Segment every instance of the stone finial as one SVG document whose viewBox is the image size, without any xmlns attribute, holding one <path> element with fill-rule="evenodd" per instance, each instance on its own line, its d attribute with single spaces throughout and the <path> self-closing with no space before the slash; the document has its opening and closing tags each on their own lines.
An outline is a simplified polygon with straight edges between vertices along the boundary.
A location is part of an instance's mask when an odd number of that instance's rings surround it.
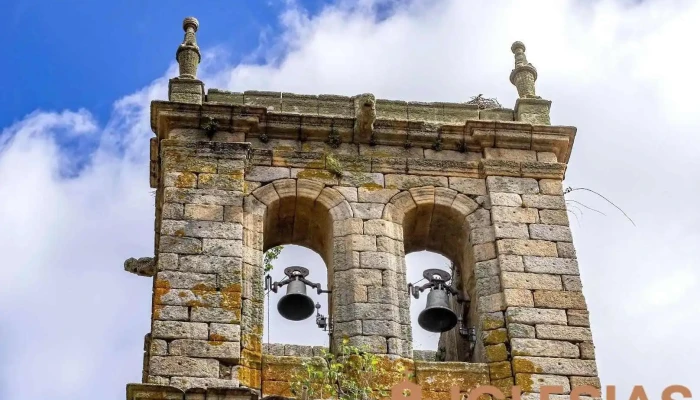
<svg viewBox="0 0 700 400">
<path fill-rule="evenodd" d="M 193 17 L 186 17 L 183 22 L 183 29 L 185 32 L 183 43 L 179 47 L 176 53 L 176 59 L 179 65 L 179 78 L 184 79 L 196 79 L 197 67 L 201 60 L 201 54 L 198 46 L 196 42 L 196 35 L 199 25 L 198 20 Z"/>
<path fill-rule="evenodd" d="M 537 72 L 535 68 L 532 64 L 527 62 L 525 51 L 525 46 L 521 41 L 517 41 L 512 44 L 511 49 L 514 55 L 515 61 L 515 66 L 510 75 L 510 82 L 516 86 L 520 98 L 538 98 L 535 93 L 535 82 L 537 78 Z"/>
</svg>

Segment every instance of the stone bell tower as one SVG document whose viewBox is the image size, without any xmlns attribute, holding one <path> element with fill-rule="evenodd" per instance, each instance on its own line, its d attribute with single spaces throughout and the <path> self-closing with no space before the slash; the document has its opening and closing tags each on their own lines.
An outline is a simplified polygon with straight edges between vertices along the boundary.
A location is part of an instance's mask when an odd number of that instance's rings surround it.
<svg viewBox="0 0 700 400">
<path fill-rule="evenodd" d="M 145 344 L 143 383 L 127 385 L 127 399 L 232 399 L 289 394 L 290 373 L 304 358 L 316 356 L 318 348 L 263 343 L 263 253 L 271 247 L 284 244 L 302 245 L 320 254 L 328 269 L 329 320 L 332 324 L 331 348 L 341 337 L 410 367 L 426 399 L 449 398 L 450 387 L 456 383 L 464 393 L 478 385 L 496 385 L 509 397 L 511 386 L 518 384 L 525 394 L 538 392 L 541 385 L 563 385 L 565 394 L 582 385 L 599 386 L 592 337 L 561 185 L 577 129 L 550 125 L 550 102 L 535 95 L 536 68 L 526 61 L 524 44 L 514 42 L 515 67 L 509 77 L 520 95 L 513 110 L 490 102 L 429 103 L 376 99 L 371 93 L 354 96 L 292 94 L 278 92 L 205 90 L 196 73 L 201 56 L 196 41 L 197 19 L 184 20 L 185 37 L 176 54 L 181 74 L 170 80 L 168 101 L 153 101 L 150 122 L 155 136 L 151 139 L 150 184 L 156 191 L 155 218 L 155 258 L 127 259 L 126 270 L 153 277 L 152 325 Z M 406 273 L 405 254 L 425 250 L 441 253 L 454 263 L 449 280 L 451 309 L 461 322 L 441 334 L 446 353 L 438 361 L 433 354 L 413 350 Z"/>
</svg>

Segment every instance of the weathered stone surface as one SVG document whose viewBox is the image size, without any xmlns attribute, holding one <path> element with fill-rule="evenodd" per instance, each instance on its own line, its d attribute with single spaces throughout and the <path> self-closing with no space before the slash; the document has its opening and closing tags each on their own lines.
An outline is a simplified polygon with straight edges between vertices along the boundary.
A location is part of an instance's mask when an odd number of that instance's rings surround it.
<svg viewBox="0 0 700 400">
<path fill-rule="evenodd" d="M 588 377 L 570 376 L 570 381 L 571 387 L 574 388 L 584 386 L 590 386 L 601 389 L 600 379 L 597 377 Z"/>
<path fill-rule="evenodd" d="M 170 384 L 175 387 L 185 390 L 192 388 L 201 388 L 205 389 L 210 388 L 225 388 L 230 389 L 239 388 L 241 382 L 237 379 L 228 379 L 206 378 L 180 377 L 173 377 Z"/>
<path fill-rule="evenodd" d="M 164 340 L 156 339 L 152 339 L 150 342 L 150 346 L 149 350 L 151 355 L 167 355 L 167 342 Z"/>
<path fill-rule="evenodd" d="M 586 310 L 567 310 L 568 324 L 571 326 L 588 327 L 590 326 L 589 317 L 589 312 Z"/>
<path fill-rule="evenodd" d="M 511 351 L 513 356 L 527 356 L 550 357 L 579 358 L 579 349 L 577 345 L 564 341 L 514 338 L 510 340 L 511 346 Z"/>
<path fill-rule="evenodd" d="M 572 376 L 570 375 L 581 376 L 597 376 L 597 369 L 595 361 L 560 358 L 549 358 L 533 357 L 517 356 L 513 358 L 514 373 L 533 373 Z"/>
<path fill-rule="evenodd" d="M 478 279 L 475 285 L 477 296 L 485 296 L 497 293 L 501 291 L 500 277 L 496 276 L 490 276 L 492 277 Z"/>
<path fill-rule="evenodd" d="M 496 241 L 497 249 L 499 255 L 507 255 L 511 254 L 516 255 L 525 255 L 547 257 L 556 257 L 557 253 L 556 244 L 552 242 L 537 240 L 515 239 L 501 239 Z"/>
<path fill-rule="evenodd" d="M 535 327 L 528 325 L 516 323 L 508 323 L 508 333 L 510 338 L 536 338 L 536 334 Z"/>
<path fill-rule="evenodd" d="M 520 207 L 522 206 L 522 199 L 520 195 L 516 193 L 503 193 L 493 192 L 489 194 L 490 198 L 491 204 L 493 206 Z"/>
<path fill-rule="evenodd" d="M 160 241 L 159 252 L 185 254 L 200 254 L 202 251 L 202 242 L 200 239 L 185 237 L 165 236 L 161 236 Z"/>
<path fill-rule="evenodd" d="M 570 393 L 571 389 L 570 383 L 568 378 L 564 376 L 552 375 L 528 374 L 519 374 L 521 373 L 515 375 L 516 381 L 515 379 L 516 385 L 521 387 L 522 392 L 529 392 L 540 393 L 540 388 L 543 386 L 557 386 L 562 387 L 564 395 Z"/>
<path fill-rule="evenodd" d="M 481 279 L 499 275 L 499 265 L 497 259 L 492 259 L 485 261 L 478 262 L 475 264 L 474 273 L 476 278 Z"/>
<path fill-rule="evenodd" d="M 523 256 L 524 270 L 528 272 L 546 274 L 555 274 L 578 275 L 579 273 L 578 262 L 574 259 L 570 259 L 554 257 Z"/>
<path fill-rule="evenodd" d="M 350 203 L 353 213 L 354 218 L 369 219 L 377 219 L 382 218 L 382 213 L 384 208 L 384 204 L 372 203 Z"/>
<path fill-rule="evenodd" d="M 502 312 L 499 311 L 497 312 L 481 313 L 481 330 L 491 330 L 501 328 L 505 326 L 505 321 L 504 316 Z"/>
<path fill-rule="evenodd" d="M 587 359 L 592 360 L 596 358 L 595 355 L 595 347 L 592 342 L 581 342 L 583 343 L 579 343 L 579 346 L 582 360 L 583 359 Z"/>
<path fill-rule="evenodd" d="M 491 330 L 487 331 L 483 331 L 482 335 L 484 344 L 489 345 L 493 345 L 501 343 L 505 343 L 508 339 L 507 331 L 504 327 L 499 329 Z"/>
<path fill-rule="evenodd" d="M 501 271 L 518 272 L 524 272 L 524 266 L 522 256 L 516 255 L 498 255 L 498 263 Z"/>
<path fill-rule="evenodd" d="M 551 241 L 568 242 L 572 242 L 572 235 L 569 226 L 536 224 L 531 224 L 529 227 L 531 239 L 538 239 Z"/>
<path fill-rule="evenodd" d="M 585 341 L 592 341 L 592 336 L 589 328 L 557 325 L 552 325 L 538 324 L 536 327 L 537 339 L 546 339 L 561 340 L 582 342 Z"/>
<path fill-rule="evenodd" d="M 160 271 L 156 277 L 156 287 L 169 288 L 199 289 L 214 290 L 216 289 L 217 281 L 217 276 L 212 274 L 207 274 L 188 272 L 166 271 Z"/>
<path fill-rule="evenodd" d="M 535 307 L 554 308 L 585 310 L 587 308 L 584 296 L 581 292 L 563 291 L 535 290 L 534 295 Z"/>
<path fill-rule="evenodd" d="M 542 324 L 563 325 L 567 325 L 567 318 L 565 310 L 549 309 L 526 308 L 516 307 L 510 307 L 506 312 L 506 321 L 509 323 L 520 323 L 529 325 Z"/>
<path fill-rule="evenodd" d="M 227 257 L 241 257 L 243 254 L 242 240 L 216 239 L 203 239 L 202 250 L 204 254 Z"/>
<path fill-rule="evenodd" d="M 189 256 L 184 256 L 180 257 L 179 263 L 176 269 L 182 271 L 186 272 L 209 273 L 228 273 L 232 274 L 240 272 L 243 266 L 242 258 L 236 257 L 225 257 L 202 255 L 193 255 Z"/>
<path fill-rule="evenodd" d="M 284 349 L 284 356 L 310 357 L 314 356 L 313 355 L 313 351 L 312 347 L 308 346 L 304 346 L 289 344 L 285 344 Z"/>
<path fill-rule="evenodd" d="M 152 333 L 154 339 L 158 338 L 163 339 L 200 339 L 207 340 L 209 333 L 207 324 L 203 323 L 174 321 L 154 321 Z"/>
<path fill-rule="evenodd" d="M 527 207 L 531 207 L 539 209 L 546 209 L 565 210 L 566 208 L 565 200 L 564 196 L 542 195 L 537 195 L 525 194 L 522 196 L 523 202 L 523 206 Z"/>
<path fill-rule="evenodd" d="M 513 238 L 514 239 L 528 239 L 530 238 L 527 224 L 523 223 L 499 222 L 494 222 L 493 228 L 495 239 Z"/>
<path fill-rule="evenodd" d="M 485 357 L 486 361 L 490 363 L 495 362 L 504 361 L 508 359 L 508 352 L 505 344 L 501 343 L 496 345 L 485 346 Z"/>
<path fill-rule="evenodd" d="M 169 354 L 177 356 L 184 356 L 200 358 L 213 358 L 234 361 L 240 359 L 240 343 L 236 342 L 213 341 L 203 340 L 179 339 L 171 342 L 169 346 Z"/>
<path fill-rule="evenodd" d="M 260 182 L 269 182 L 274 181 L 280 179 L 290 178 L 290 169 L 285 167 L 274 167 L 258 166 L 254 166 L 250 171 L 245 174 L 245 178 L 247 181 Z"/>
<path fill-rule="evenodd" d="M 492 220 L 495 222 L 525 223 L 533 224 L 539 221 L 538 210 L 533 208 L 514 207 L 492 206 L 491 210 L 492 216 Z"/>
<path fill-rule="evenodd" d="M 533 296 L 532 292 L 530 290 L 522 289 L 503 289 L 504 299 L 506 306 L 511 307 L 534 307 Z"/>
<path fill-rule="evenodd" d="M 506 308 L 505 306 L 504 297 L 502 293 L 498 293 L 489 295 L 478 298 L 478 308 L 479 312 L 484 313 L 490 313 L 498 311 L 502 311 Z"/>
<path fill-rule="evenodd" d="M 154 308 L 154 319 L 168 321 L 187 321 L 189 318 L 189 312 L 187 307 L 181 306 L 168 306 L 156 305 Z"/>
<path fill-rule="evenodd" d="M 539 274 L 515 272 L 501 272 L 501 281 L 504 288 L 525 289 L 535 290 L 536 289 L 561 290 L 563 289 L 560 276 L 555 275 Z"/>
<path fill-rule="evenodd" d="M 554 210 L 545 209 L 539 210 L 540 222 L 543 224 L 558 225 L 565 226 L 569 226 L 569 221 L 568 216 L 566 210 Z"/>
<path fill-rule="evenodd" d="M 223 221 L 224 206 L 218 205 L 196 204 L 184 204 L 184 218 L 190 220 L 215 221 Z"/>
<path fill-rule="evenodd" d="M 219 374 L 219 364 L 218 360 L 172 356 L 155 356 L 150 359 L 149 365 L 151 374 L 155 375 L 176 376 L 199 377 L 207 377 L 218 378 Z"/>
<path fill-rule="evenodd" d="M 578 291 L 578 292 L 582 291 L 582 283 L 580 277 L 581 276 L 562 276 L 562 280 L 564 287 L 565 290 L 570 291 Z"/>
<path fill-rule="evenodd" d="M 556 195 L 558 196 L 563 195 L 563 190 L 562 181 L 554 179 L 542 179 L 539 181 L 540 193 L 547 195 Z"/>
<path fill-rule="evenodd" d="M 138 259 L 132 258 L 127 259 L 124 263 L 124 270 L 135 274 L 141 276 L 145 276 L 152 277 L 156 272 L 156 260 L 151 257 L 143 257 Z"/>
<path fill-rule="evenodd" d="M 367 320 L 362 322 L 362 334 L 372 336 L 370 335 L 375 335 L 379 336 L 401 338 L 401 325 L 398 323 L 393 321 L 371 320 Z"/>
<path fill-rule="evenodd" d="M 449 177 L 449 187 L 461 193 L 468 195 L 486 195 L 486 182 L 482 179 L 469 178 Z"/>
<path fill-rule="evenodd" d="M 387 189 L 371 187 L 361 187 L 357 189 L 358 199 L 357 201 L 367 203 L 377 203 L 384 204 L 388 203 L 391 198 L 396 195 L 400 191 L 397 189 Z"/>
<path fill-rule="evenodd" d="M 441 187 L 448 187 L 448 178 L 444 177 L 431 176 L 409 175 L 405 175 L 387 174 L 385 177 L 386 188 L 404 190 L 416 187 L 428 186 Z"/>
<path fill-rule="evenodd" d="M 474 245 L 473 248 L 474 260 L 478 262 L 481 261 L 488 260 L 496 258 L 496 247 L 494 242 L 485 243 Z"/>
<path fill-rule="evenodd" d="M 486 183 L 490 192 L 512 193 L 521 194 L 534 194 L 539 193 L 539 186 L 536 180 L 531 178 L 520 178 L 500 176 L 490 176 L 486 178 Z"/>
<path fill-rule="evenodd" d="M 163 219 L 171 219 L 175 220 L 184 218 L 184 205 L 175 203 L 165 203 L 162 207 L 162 215 L 161 213 Z"/>
<path fill-rule="evenodd" d="M 474 245 L 490 242 L 492 242 L 495 240 L 494 231 L 493 227 L 478 227 L 480 228 L 475 228 L 471 230 L 471 243 Z"/>
<path fill-rule="evenodd" d="M 558 256 L 562 258 L 570 258 L 575 259 L 576 257 L 576 252 L 573 243 L 558 242 L 557 244 L 557 248 Z"/>
<path fill-rule="evenodd" d="M 241 333 L 240 325 L 236 324 L 229 324 L 212 323 L 210 326 L 210 330 L 209 339 L 213 341 L 224 341 L 235 342 L 240 341 L 240 331 Z"/>
</svg>

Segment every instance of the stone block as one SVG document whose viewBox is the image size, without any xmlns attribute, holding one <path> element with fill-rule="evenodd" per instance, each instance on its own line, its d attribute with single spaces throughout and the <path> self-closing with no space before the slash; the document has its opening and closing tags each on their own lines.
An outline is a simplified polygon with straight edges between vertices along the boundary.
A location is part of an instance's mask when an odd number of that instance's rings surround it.
<svg viewBox="0 0 700 400">
<path fill-rule="evenodd" d="M 232 274 L 240 274 L 243 264 L 241 257 L 226 257 L 203 255 L 188 255 L 186 256 L 181 256 L 178 265 L 176 269 L 185 272 L 191 272 L 217 274 L 227 273 Z"/>
<path fill-rule="evenodd" d="M 305 346 L 289 344 L 284 344 L 284 356 L 307 357 L 313 357 L 313 350 L 311 346 Z"/>
<path fill-rule="evenodd" d="M 557 274 L 578 275 L 579 273 L 578 262 L 574 259 L 551 257 L 524 256 L 523 258 L 524 268 L 526 272 L 546 274 Z"/>
<path fill-rule="evenodd" d="M 601 387 L 600 379 L 597 377 L 588 377 L 570 376 L 570 381 L 571 387 L 574 388 L 584 386 L 589 386 L 594 387 L 600 389 Z"/>
<path fill-rule="evenodd" d="M 342 175 L 340 179 L 340 185 L 353 186 L 359 187 L 363 186 L 368 187 L 385 187 L 385 178 L 383 174 L 379 173 L 368 173 L 349 171 L 342 171 Z"/>
<path fill-rule="evenodd" d="M 376 236 L 364 235 L 359 235 L 355 234 L 353 235 L 348 235 L 347 239 L 353 251 L 368 252 L 377 252 L 377 240 Z"/>
<path fill-rule="evenodd" d="M 503 289 L 505 305 L 508 307 L 534 307 L 533 296 L 531 290 L 521 289 Z"/>
<path fill-rule="evenodd" d="M 511 363 L 507 361 L 502 362 L 489 363 L 489 373 L 491 379 L 502 379 L 513 376 L 512 375 Z"/>
<path fill-rule="evenodd" d="M 560 358 L 548 358 L 536 357 L 514 356 L 513 361 L 514 373 L 535 373 L 552 375 L 575 376 L 598 376 L 597 369 L 595 361 Z"/>
<path fill-rule="evenodd" d="M 449 177 L 449 188 L 453 189 L 460 193 L 467 195 L 487 195 L 485 180 L 481 179 L 471 178 Z"/>
<path fill-rule="evenodd" d="M 523 194 L 522 198 L 523 200 L 523 205 L 526 207 L 530 207 L 540 209 L 547 209 L 564 210 L 566 209 L 566 205 L 564 196 L 545 195 L 541 195 Z"/>
<path fill-rule="evenodd" d="M 535 290 L 534 295 L 535 307 L 570 309 L 575 309 L 584 310 L 587 308 L 585 299 L 582 293 L 583 292 L 539 290 Z"/>
<path fill-rule="evenodd" d="M 492 220 L 495 222 L 499 222 L 522 223 L 533 224 L 539 221 L 538 210 L 533 208 L 514 207 L 492 206 L 491 210 L 492 216 Z"/>
<path fill-rule="evenodd" d="M 539 210 L 540 222 L 543 224 L 569 226 L 569 221 L 568 216 L 566 210 L 554 210 L 545 209 Z"/>
<path fill-rule="evenodd" d="M 515 383 L 520 387 L 523 392 L 529 392 L 540 393 L 540 388 L 543 386 L 559 386 L 563 388 L 563 394 L 569 394 L 571 390 L 569 379 L 565 376 L 533 374 L 516 374 L 515 379 Z"/>
<path fill-rule="evenodd" d="M 505 321 L 504 316 L 502 312 L 499 311 L 497 312 L 482 313 L 480 316 L 480 324 L 482 330 L 491 330 L 501 328 L 505 326 Z"/>
<path fill-rule="evenodd" d="M 395 256 L 389 253 L 377 252 L 368 252 L 360 252 L 360 267 L 364 268 L 382 270 L 388 269 L 389 270 L 398 271 L 400 260 Z"/>
<path fill-rule="evenodd" d="M 488 242 L 492 242 L 495 240 L 493 227 L 480 227 L 471 229 L 471 233 L 470 237 L 471 239 L 471 243 L 474 245 L 480 244 Z"/>
<path fill-rule="evenodd" d="M 154 305 L 154 319 L 158 320 L 169 321 L 185 321 L 189 320 L 189 311 L 187 307 L 183 306 L 174 306 Z"/>
<path fill-rule="evenodd" d="M 477 279 L 475 286 L 477 296 L 485 296 L 497 293 L 501 291 L 501 287 L 500 280 L 498 276 L 492 276 L 492 277 Z"/>
<path fill-rule="evenodd" d="M 494 239 L 502 239 L 506 238 L 515 239 L 528 239 L 530 238 L 527 224 L 523 223 L 501 222 L 494 222 L 493 228 L 494 232 Z"/>
<path fill-rule="evenodd" d="M 506 193 L 492 192 L 490 195 L 491 206 L 522 207 L 522 199 L 520 195 L 516 193 Z"/>
<path fill-rule="evenodd" d="M 536 334 L 535 327 L 528 325 L 516 323 L 509 323 L 507 328 L 509 337 L 512 338 L 532 338 L 532 339 L 536 338 Z"/>
<path fill-rule="evenodd" d="M 204 254 L 227 257 L 241 257 L 243 254 L 242 240 L 214 239 L 203 239 L 202 248 Z"/>
<path fill-rule="evenodd" d="M 540 192 L 541 194 L 550 195 L 554 195 L 559 196 L 563 195 L 563 188 L 561 180 L 553 179 L 541 179 L 539 182 Z"/>
<path fill-rule="evenodd" d="M 508 340 L 508 336 L 507 331 L 504 327 L 499 329 L 491 330 L 487 331 L 483 331 L 482 334 L 483 341 L 485 345 L 493 345 L 497 344 L 504 343 Z"/>
<path fill-rule="evenodd" d="M 184 218 L 189 220 L 212 221 L 224 221 L 224 206 L 218 205 L 190 204 L 184 204 Z"/>
<path fill-rule="evenodd" d="M 592 337 L 590 328 L 555 325 L 537 324 L 536 327 L 537 338 L 540 339 L 563 340 L 573 342 L 577 342 L 592 341 Z"/>
<path fill-rule="evenodd" d="M 276 167 L 258 166 L 254 166 L 245 175 L 245 180 L 253 182 L 269 182 L 281 179 L 286 179 L 291 177 L 291 173 L 289 168 L 285 167 Z"/>
<path fill-rule="evenodd" d="M 241 330 L 239 324 L 231 324 L 211 323 L 210 328 L 209 339 L 213 341 L 222 341 L 235 342 L 240 341 L 240 334 Z"/>
<path fill-rule="evenodd" d="M 200 254 L 202 251 L 202 241 L 199 239 L 186 237 L 164 236 L 160 237 L 158 252 L 167 253 L 190 254 Z"/>
<path fill-rule="evenodd" d="M 595 347 L 593 343 L 591 342 L 580 342 L 579 345 L 582 360 L 583 359 L 593 360 L 596 358 L 595 355 Z"/>
<path fill-rule="evenodd" d="M 217 285 L 217 276 L 210 274 L 204 274 L 188 272 L 166 271 L 162 271 L 158 273 L 155 285 L 160 288 L 177 288 L 205 290 L 215 290 Z"/>
<path fill-rule="evenodd" d="M 498 263 L 501 271 L 518 272 L 524 272 L 524 268 L 523 257 L 518 255 L 498 255 Z"/>
<path fill-rule="evenodd" d="M 501 344 L 486 346 L 484 352 L 486 361 L 490 363 L 494 362 L 505 361 L 508 359 L 508 351 L 505 344 L 501 343 Z"/>
<path fill-rule="evenodd" d="M 559 325 L 567 325 L 567 316 L 565 310 L 553 309 L 541 309 L 533 308 L 511 307 L 506 312 L 506 320 L 508 324 L 513 323 L 518 323 L 530 325 L 542 324 Z"/>
<path fill-rule="evenodd" d="M 575 358 L 579 358 L 579 349 L 577 345 L 564 341 L 516 338 L 510 340 L 512 356 L 526 356 L 549 357 Z"/>
<path fill-rule="evenodd" d="M 527 150 L 516 149 L 496 148 L 484 148 L 484 157 L 487 159 L 498 159 L 521 162 L 522 161 L 537 161 L 537 155 L 535 151 Z"/>
<path fill-rule="evenodd" d="M 230 342 L 202 340 L 178 339 L 171 342 L 169 348 L 169 354 L 176 356 L 183 356 L 201 358 L 213 358 L 230 361 L 237 361 L 240 357 L 240 352 L 241 346 L 239 342 Z"/>
<path fill-rule="evenodd" d="M 491 260 L 483 261 L 475 263 L 474 274 L 477 279 L 482 279 L 499 275 L 499 267 L 497 258 Z"/>
<path fill-rule="evenodd" d="M 387 174 L 385 177 L 385 187 L 387 188 L 405 190 L 416 187 L 428 186 L 441 187 L 448 187 L 448 177 L 426 176 L 398 174 Z"/>
<path fill-rule="evenodd" d="M 161 217 L 164 219 L 178 220 L 184 218 L 184 205 L 175 203 L 164 203 L 161 212 Z"/>
<path fill-rule="evenodd" d="M 567 310 L 568 324 L 569 326 L 590 327 L 589 316 L 589 312 L 586 310 Z"/>
<path fill-rule="evenodd" d="M 558 242 L 557 244 L 557 248 L 558 256 L 562 258 L 566 258 L 575 259 L 576 257 L 576 252 L 573 243 Z"/>
<path fill-rule="evenodd" d="M 384 206 L 383 204 L 373 203 L 350 203 L 354 218 L 359 218 L 367 220 L 370 219 L 378 219 L 382 218 Z"/>
<path fill-rule="evenodd" d="M 358 200 L 358 188 L 346 186 L 334 186 L 333 188 L 341 193 L 345 198 L 348 202 L 357 202 Z M 361 200 L 359 200 L 363 202 L 365 201 Z"/>
<path fill-rule="evenodd" d="M 195 221 L 173 220 L 163 220 L 161 223 L 161 234 L 166 235 L 180 237 L 213 238 L 216 239 L 242 239 L 242 228 L 241 224 L 215 221 Z"/>
<path fill-rule="evenodd" d="M 186 390 L 192 388 L 211 389 L 238 389 L 240 386 L 240 381 L 236 379 L 200 378 L 186 377 L 174 377 L 170 380 L 172 386 Z M 189 400 L 193 393 L 190 390 L 185 400 Z M 192 400 L 204 400 L 204 397 L 199 398 L 195 397 L 191 397 Z M 214 395 L 213 390 L 209 390 L 208 396 Z M 237 398 L 239 397 L 220 397 L 220 399 Z"/>
<path fill-rule="evenodd" d="M 366 235 L 385 236 L 389 237 L 389 238 L 401 241 L 403 240 L 403 228 L 401 225 L 388 221 L 381 219 L 374 220 L 364 221 L 364 232 Z"/>
<path fill-rule="evenodd" d="M 486 178 L 486 182 L 489 192 L 491 192 L 525 194 L 534 194 L 539 193 L 539 186 L 537 180 L 530 178 L 522 178 L 499 176 L 490 176 Z"/>
<path fill-rule="evenodd" d="M 362 220 L 358 218 L 349 218 L 339 221 L 334 221 L 334 237 L 343 236 L 355 234 L 362 234 L 364 226 Z"/>
<path fill-rule="evenodd" d="M 401 337 L 401 325 L 398 323 L 393 321 L 373 320 L 366 320 L 362 322 L 362 334 L 365 335 L 370 336 L 374 335 L 379 336 L 399 338 Z"/>
<path fill-rule="evenodd" d="M 501 272 L 501 281 L 504 288 L 523 289 L 536 290 L 536 289 L 559 290 L 563 289 L 561 279 L 558 275 L 537 274 L 516 272 Z"/>
<path fill-rule="evenodd" d="M 149 362 L 149 372 L 153 375 L 199 377 L 204 377 L 219 378 L 219 364 L 218 360 L 185 357 L 177 356 L 157 356 L 151 358 Z"/>
<path fill-rule="evenodd" d="M 387 189 L 371 187 L 361 187 L 357 189 L 358 201 L 368 203 L 377 203 L 384 204 L 388 203 L 391 198 L 398 194 L 399 190 L 397 189 Z"/>
<path fill-rule="evenodd" d="M 157 320 L 153 322 L 152 338 L 157 339 L 200 339 L 204 340 L 208 339 L 209 332 L 207 324 L 194 322 L 170 321 L 159 321 Z"/>
<path fill-rule="evenodd" d="M 243 191 L 244 185 L 243 175 L 241 173 L 225 174 L 210 174 L 202 173 L 198 175 L 197 189 L 216 189 L 228 191 Z"/>
<path fill-rule="evenodd" d="M 562 242 L 572 242 L 572 235 L 568 226 L 539 224 L 532 224 L 529 226 L 530 232 L 530 237 L 533 239 Z"/>
<path fill-rule="evenodd" d="M 500 255 L 516 255 L 550 257 L 557 257 L 557 251 L 556 244 L 552 242 L 537 240 L 515 239 L 501 239 L 496 241 L 499 256 Z"/>
<path fill-rule="evenodd" d="M 562 276 L 562 280 L 564 287 L 565 290 L 570 291 L 574 291 L 581 292 L 582 290 L 582 283 L 580 277 L 581 276 L 566 275 L 568 276 Z"/>
<path fill-rule="evenodd" d="M 391 254 L 403 257 L 404 255 L 404 246 L 403 242 L 386 237 L 382 236 L 376 238 L 376 249 L 381 252 L 385 252 Z"/>
<path fill-rule="evenodd" d="M 490 313 L 498 311 L 503 311 L 506 307 L 505 305 L 503 293 L 497 293 L 491 295 L 480 297 L 478 300 L 478 309 L 480 313 Z"/>
<path fill-rule="evenodd" d="M 474 260 L 477 262 L 488 260 L 496 258 L 496 247 L 493 241 L 486 243 L 478 244 L 473 246 L 473 250 Z"/>
<path fill-rule="evenodd" d="M 220 308 L 200 307 L 192 307 L 190 319 L 191 321 L 204 322 L 231 323 L 239 323 L 241 320 L 240 312 L 236 310 Z"/>
</svg>

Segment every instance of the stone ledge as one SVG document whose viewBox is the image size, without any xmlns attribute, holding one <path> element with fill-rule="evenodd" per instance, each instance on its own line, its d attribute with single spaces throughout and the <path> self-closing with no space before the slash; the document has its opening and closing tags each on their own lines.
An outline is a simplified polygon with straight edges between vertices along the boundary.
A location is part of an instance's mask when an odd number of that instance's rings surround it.
<svg viewBox="0 0 700 400">
<path fill-rule="evenodd" d="M 151 124 L 153 131 L 158 133 L 158 139 L 168 139 L 171 131 L 177 129 L 202 131 L 206 117 L 215 122 L 217 137 L 225 139 L 226 131 L 234 143 L 254 138 L 264 142 L 276 139 L 304 142 L 328 142 L 332 136 L 344 143 L 358 143 L 440 150 L 459 150 L 463 152 L 480 152 L 487 148 L 519 149 L 554 153 L 559 163 L 568 163 L 576 132 L 575 127 L 539 125 L 521 122 L 489 120 L 466 120 L 458 122 L 447 122 L 389 119 L 378 118 L 374 123 L 374 132 L 371 140 L 354 136 L 354 118 L 343 116 L 326 116 L 272 112 L 260 107 L 206 103 L 202 105 L 154 101 L 151 105 Z M 200 140 L 198 134 L 192 134 L 192 140 Z"/>
<path fill-rule="evenodd" d="M 139 384 L 134 383 L 126 385 L 126 400 L 199 400 L 206 399 L 229 400 L 258 400 L 259 396 L 256 391 L 246 388 L 194 388 L 184 391 L 172 386 L 139 383 Z"/>
</svg>

